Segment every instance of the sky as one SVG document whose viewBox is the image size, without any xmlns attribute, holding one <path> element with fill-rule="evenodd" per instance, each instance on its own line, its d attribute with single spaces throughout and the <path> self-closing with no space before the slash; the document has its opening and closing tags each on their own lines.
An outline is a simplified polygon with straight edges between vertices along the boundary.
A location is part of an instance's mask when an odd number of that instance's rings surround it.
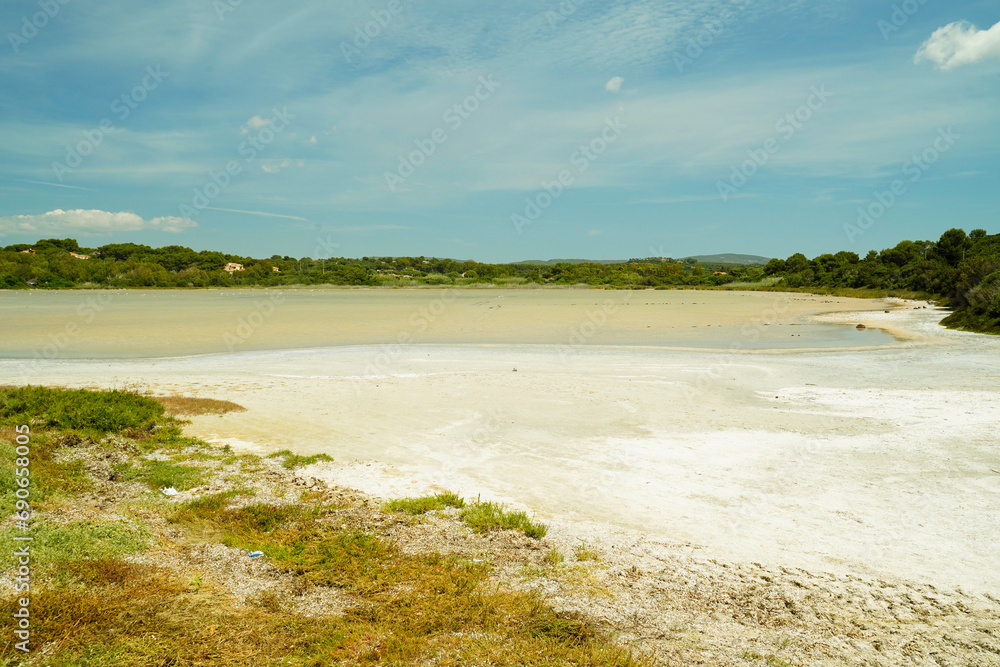
<svg viewBox="0 0 1000 667">
<path fill-rule="evenodd" d="M 495 262 L 558 258 L 619 259 L 732 252 L 781 257 L 887 248 L 905 239 L 935 239 L 952 226 L 998 233 L 1000 145 L 1000 2 L 940 0 L 508 0 L 498 3 L 428 0 L 288 0 L 167 0 L 151 3 L 98 0 L 6 0 L 0 8 L 0 245 L 71 236 L 87 247 L 123 242 L 185 246 L 259 257 L 432 256 Z"/>
</svg>

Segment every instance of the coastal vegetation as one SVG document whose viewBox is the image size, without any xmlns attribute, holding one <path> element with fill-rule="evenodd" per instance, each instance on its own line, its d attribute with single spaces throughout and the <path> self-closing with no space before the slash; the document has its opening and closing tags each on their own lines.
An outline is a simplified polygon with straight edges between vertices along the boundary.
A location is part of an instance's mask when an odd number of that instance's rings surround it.
<svg viewBox="0 0 1000 667">
<path fill-rule="evenodd" d="M 642 666 L 651 663 L 617 644 L 612 636 L 577 615 L 554 610 L 539 593 L 512 588 L 496 576 L 490 554 L 468 556 L 402 547 L 396 511 L 465 506 L 458 494 L 440 494 L 429 501 L 402 502 L 386 512 L 350 491 L 302 485 L 295 468 L 327 459 L 281 453 L 273 459 L 242 455 L 182 435 L 176 413 L 154 398 L 129 392 L 0 387 L 0 559 L 6 572 L 15 566 L 15 536 L 31 535 L 30 591 L 0 594 L 0 612 L 10 619 L 24 595 L 30 595 L 30 653 L 16 649 L 10 632 L 0 645 L 0 665 L 100 665 L 104 667 L 150 665 L 367 665 L 438 664 Z M 13 490 L 18 457 L 29 459 L 31 517 L 17 515 Z M 172 400 L 186 414 L 220 414 L 218 401 Z M 492 507 L 488 511 L 520 530 L 535 523 Z M 164 495 L 164 487 L 175 487 L 179 496 Z M 456 520 L 453 529 L 475 534 Z"/>
<path fill-rule="evenodd" d="M 619 262 L 579 262 L 494 264 L 426 257 L 298 258 L 274 255 L 266 260 L 176 246 L 156 248 L 130 243 L 83 248 L 73 239 L 43 239 L 34 244 L 15 244 L 0 250 L 0 288 L 187 288 L 314 285 L 382 286 L 587 286 L 622 289 L 673 288 L 759 289 L 804 291 L 855 296 L 902 296 L 932 298 L 955 310 L 944 322 L 948 326 L 986 332 L 1000 332 L 1000 236 L 978 229 L 968 233 L 960 229 L 949 229 L 936 241 L 903 241 L 891 248 L 869 252 L 863 257 L 847 250 L 811 258 L 799 253 L 763 264 L 702 263 L 692 258 L 679 260 L 665 257 L 638 258 Z"/>
</svg>

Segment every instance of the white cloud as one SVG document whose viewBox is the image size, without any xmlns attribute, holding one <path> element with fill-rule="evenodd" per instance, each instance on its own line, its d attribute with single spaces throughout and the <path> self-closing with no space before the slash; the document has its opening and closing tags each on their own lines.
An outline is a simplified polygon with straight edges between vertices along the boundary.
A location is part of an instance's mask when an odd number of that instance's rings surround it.
<svg viewBox="0 0 1000 667">
<path fill-rule="evenodd" d="M 147 220 L 131 212 L 114 212 L 78 209 L 66 211 L 58 209 L 38 215 L 23 215 L 0 217 L 0 235 L 9 234 L 52 234 L 56 235 L 72 233 L 86 235 L 145 230 L 156 230 L 168 232 L 180 232 L 187 228 L 196 227 L 197 223 L 184 218 L 174 217 L 159 217 Z"/>
<path fill-rule="evenodd" d="M 271 124 L 271 120 L 258 115 L 257 115 L 248 119 L 248 120 L 241 130 L 241 134 L 247 134 L 251 130 L 256 130 L 267 126 Z"/>
<path fill-rule="evenodd" d="M 306 143 L 310 145 L 315 145 L 318 141 L 316 136 L 314 135 L 310 137 L 310 138 Z"/>
<path fill-rule="evenodd" d="M 976 63 L 988 57 L 1000 57 L 1000 22 L 985 30 L 980 30 L 970 23 L 963 21 L 949 24 L 936 30 L 927 41 L 923 43 L 914 58 L 914 63 L 929 60 L 935 63 L 941 70 L 949 70 L 961 65 Z"/>
<path fill-rule="evenodd" d="M 265 173 L 273 174 L 278 173 L 283 169 L 292 165 L 291 160 L 285 159 L 279 162 L 262 163 L 261 168 Z"/>
<path fill-rule="evenodd" d="M 620 76 L 616 76 L 611 79 L 606 83 L 605 88 L 608 91 L 616 93 L 619 92 L 624 81 L 624 78 Z"/>
</svg>

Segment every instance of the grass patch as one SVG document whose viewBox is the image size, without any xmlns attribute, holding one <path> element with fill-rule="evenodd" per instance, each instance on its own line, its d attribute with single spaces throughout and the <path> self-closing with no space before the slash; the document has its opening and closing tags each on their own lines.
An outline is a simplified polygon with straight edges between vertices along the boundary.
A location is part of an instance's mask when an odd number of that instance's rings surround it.
<svg viewBox="0 0 1000 667">
<path fill-rule="evenodd" d="M 155 490 L 172 487 L 181 491 L 199 486 L 206 480 L 206 474 L 204 470 L 198 467 L 179 464 L 167 461 L 154 460 L 145 462 L 142 466 L 127 466 L 121 465 L 114 468 L 121 480 L 126 481 L 138 480 L 143 482 Z"/>
<path fill-rule="evenodd" d="M 49 500 L 93 489 L 93 481 L 81 461 L 56 462 L 54 455 L 58 448 L 57 439 L 43 433 L 30 433 L 28 464 L 31 483 L 31 503 L 37 509 L 43 509 Z M 13 429 L 0 429 L 0 519 L 7 517 L 16 510 L 17 470 L 26 466 L 19 465 L 17 455 Z"/>
<path fill-rule="evenodd" d="M 160 403 L 137 394 L 123 391 L 96 392 L 85 390 L 52 389 L 44 387 L 28 386 L 15 388 L 0 388 L 0 426 L 17 426 L 27 424 L 42 428 L 73 430 L 102 433 L 119 433 L 127 431 L 148 432 L 163 415 L 164 407 Z"/>
<path fill-rule="evenodd" d="M 791 663 L 781 659 L 772 654 L 764 655 L 754 652 L 745 651 L 739 655 L 745 660 L 748 660 L 756 662 L 761 660 L 766 665 L 776 667 L 791 667 Z"/>
<path fill-rule="evenodd" d="M 177 416 L 198 416 L 208 414 L 222 415 L 231 412 L 240 412 L 247 411 L 244 407 L 232 402 L 223 400 L 174 396 L 152 396 L 151 398 L 164 406 L 166 414 Z"/>
<path fill-rule="evenodd" d="M 599 561 L 600 559 L 599 555 L 589 549 L 585 543 L 574 548 L 574 556 L 577 561 Z"/>
<path fill-rule="evenodd" d="M 41 521 L 35 521 L 30 534 L 35 538 L 30 544 L 32 563 L 36 573 L 43 576 L 57 573 L 62 576 L 61 566 L 67 562 L 121 557 L 144 550 L 149 543 L 149 534 L 145 529 L 121 523 L 110 524 L 87 522 L 79 522 L 59 525 Z M 13 554 L 15 548 L 22 546 L 12 538 L 23 533 L 13 527 L 0 530 L 0 562 L 7 563 L 15 562 Z"/>
<path fill-rule="evenodd" d="M 184 502 L 175 510 L 170 519 L 173 523 L 200 524 L 212 521 L 224 510 L 228 508 L 232 500 L 241 496 L 252 496 L 257 493 L 252 489 L 239 488 L 213 494 L 209 494 Z"/>
<path fill-rule="evenodd" d="M 267 458 L 283 458 L 282 466 L 288 469 L 292 469 L 309 465 L 319 462 L 332 462 L 333 458 L 323 453 L 307 456 L 301 456 L 293 453 L 291 450 L 280 450 L 268 455 Z"/>
<path fill-rule="evenodd" d="M 479 502 L 469 506 L 461 513 L 460 518 L 476 532 L 481 533 L 502 529 L 521 530 L 529 537 L 539 540 L 547 534 L 547 528 L 544 524 L 532 522 L 525 512 L 517 511 L 511 512 L 505 511 L 501 505 L 493 502 Z"/>
<path fill-rule="evenodd" d="M 559 552 L 557 548 L 553 547 L 543 558 L 545 562 L 552 566 L 559 565 L 565 562 L 565 557 Z"/>
<path fill-rule="evenodd" d="M 432 511 L 441 510 L 447 507 L 461 508 L 465 506 L 465 502 L 457 493 L 445 492 L 429 496 L 413 498 L 396 499 L 386 502 L 383 507 L 386 511 L 416 515 L 420 515 Z"/>
</svg>

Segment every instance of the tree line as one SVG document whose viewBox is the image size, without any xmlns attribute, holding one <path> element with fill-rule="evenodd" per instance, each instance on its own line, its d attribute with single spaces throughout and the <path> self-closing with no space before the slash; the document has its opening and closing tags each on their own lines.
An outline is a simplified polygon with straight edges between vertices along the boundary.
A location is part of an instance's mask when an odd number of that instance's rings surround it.
<svg viewBox="0 0 1000 667">
<path fill-rule="evenodd" d="M 98 288 L 160 287 L 165 288 L 313 285 L 393 286 L 501 284 L 582 285 L 624 288 L 717 287 L 761 289 L 857 289 L 920 293 L 940 299 L 955 311 L 944 321 L 950 326 L 1000 333 L 1000 236 L 978 228 L 967 234 L 962 229 L 949 229 L 936 241 L 902 241 L 894 247 L 868 253 L 864 258 L 847 251 L 820 255 L 811 259 L 800 253 L 759 266 L 705 263 L 661 257 L 632 259 L 618 263 L 496 264 L 428 257 L 298 258 L 274 255 L 264 260 L 212 251 L 197 251 L 181 246 L 152 247 L 131 243 L 109 244 L 94 248 L 81 247 L 75 239 L 43 239 L 34 244 L 16 244 L 0 249 L 0 288 L 10 289 L 91 287 Z"/>
</svg>

